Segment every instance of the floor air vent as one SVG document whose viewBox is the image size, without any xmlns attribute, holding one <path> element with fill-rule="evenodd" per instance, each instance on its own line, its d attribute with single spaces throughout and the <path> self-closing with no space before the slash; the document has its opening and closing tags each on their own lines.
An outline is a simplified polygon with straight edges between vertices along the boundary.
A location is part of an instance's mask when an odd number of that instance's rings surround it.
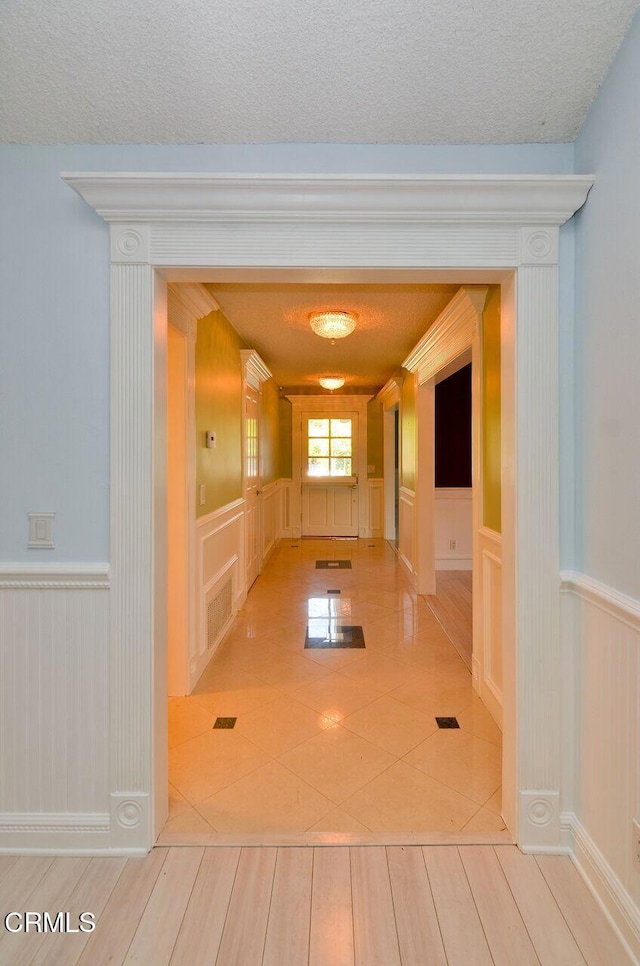
<svg viewBox="0 0 640 966">
<path fill-rule="evenodd" d="M 227 580 L 216 588 L 215 596 L 211 597 L 207 602 L 207 648 L 211 649 L 218 643 L 220 636 L 232 616 L 232 579 L 230 575 Z"/>
</svg>

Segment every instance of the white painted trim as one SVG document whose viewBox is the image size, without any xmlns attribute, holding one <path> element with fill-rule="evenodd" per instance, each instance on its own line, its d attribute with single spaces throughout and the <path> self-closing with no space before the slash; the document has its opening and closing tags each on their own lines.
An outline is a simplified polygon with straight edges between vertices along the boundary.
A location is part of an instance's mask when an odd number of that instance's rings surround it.
<svg viewBox="0 0 640 966">
<path fill-rule="evenodd" d="M 243 496 L 211 512 L 196 519 L 196 528 L 207 527 L 230 512 L 244 508 L 245 501 Z"/>
<path fill-rule="evenodd" d="M 637 904 L 624 886 L 575 814 L 571 812 L 563 812 L 560 816 L 561 827 L 565 837 L 566 847 L 558 850 L 569 852 L 575 865 L 599 906 L 633 961 L 640 962 L 640 910 Z"/>
<path fill-rule="evenodd" d="M 510 786 L 504 790 L 505 816 L 520 845 L 528 843 L 516 827 L 515 788 L 560 790 L 562 778 L 558 732 L 562 718 L 562 696 L 556 667 L 560 650 L 558 458 L 558 227 L 583 204 L 594 179 L 583 176 L 474 177 L 422 176 L 230 176 L 90 173 L 64 176 L 68 184 L 111 223 L 111 517 L 110 726 L 112 795 L 141 805 L 140 821 L 112 830 L 114 848 L 151 848 L 155 834 L 144 795 L 158 796 L 166 767 L 166 748 L 158 715 L 151 735 L 153 687 L 162 696 L 162 654 L 166 647 L 161 594 L 166 561 L 161 520 L 163 499 L 160 459 L 163 413 L 161 374 L 162 358 L 160 327 L 166 324 L 166 278 L 181 270 L 220 267 L 250 271 L 282 268 L 421 270 L 433 278 L 435 269 L 479 274 L 486 269 L 503 272 L 503 450 L 503 512 L 505 588 L 514 604 L 505 614 L 504 628 L 515 648 L 505 673 L 506 689 L 514 692 L 506 717 L 504 752 Z"/>
<path fill-rule="evenodd" d="M 109 832 L 109 813 L 44 813 L 40 812 L 28 813 L 20 813 L 0 813 L 0 836 L 7 832 L 68 832 L 73 833 L 96 832 Z"/>
<path fill-rule="evenodd" d="M 257 380 L 258 384 L 266 381 L 270 378 L 273 378 L 273 374 L 259 354 L 253 349 L 240 349 L 240 356 L 246 375 L 251 374 Z"/>
<path fill-rule="evenodd" d="M 279 222 L 291 219 L 303 221 L 330 213 L 345 224 L 363 218 L 376 222 L 415 223 L 427 215 L 443 223 L 467 224 L 476 222 L 519 225 L 561 225 L 583 205 L 594 177 L 574 175 L 479 175 L 475 176 L 421 175 L 295 175 L 233 174 L 212 176 L 199 173 L 85 173 L 62 173 L 62 178 L 108 222 L 207 222 L 223 213 L 229 223 L 259 218 Z M 549 255 L 540 242 L 537 249 L 545 256 Z"/>
<path fill-rule="evenodd" d="M 524 852 L 532 852 L 555 853 L 566 851 L 561 841 L 559 797 L 559 792 L 553 789 L 537 790 L 528 789 L 519 791 L 519 812 L 518 825 L 525 842 L 521 847 Z"/>
<path fill-rule="evenodd" d="M 622 593 L 601 582 L 582 573 L 574 571 L 562 571 L 560 575 L 560 589 L 563 594 L 572 593 L 635 630 L 640 630 L 640 601 Z"/>
<path fill-rule="evenodd" d="M 460 487 L 440 488 L 436 487 L 434 491 L 435 499 L 438 500 L 456 500 L 467 501 L 472 498 L 472 487 Z"/>
<path fill-rule="evenodd" d="M 108 563 L 72 563 L 56 562 L 48 563 L 19 563 L 0 563 L 0 589 L 49 589 L 72 590 L 85 589 L 89 590 L 110 588 L 110 568 Z"/>
<path fill-rule="evenodd" d="M 208 316 L 211 312 L 220 310 L 220 306 L 209 290 L 202 283 L 181 283 L 177 285 L 169 284 L 169 293 L 177 302 L 181 303 L 189 313 L 197 321 Z"/>
<path fill-rule="evenodd" d="M 181 330 L 190 341 L 195 343 L 197 336 L 197 323 L 199 319 L 204 318 L 214 311 L 219 310 L 219 305 L 207 289 L 201 283 L 169 283 L 167 293 L 168 323 Z"/>
<path fill-rule="evenodd" d="M 48 854 L 52 855 L 63 854 L 93 855 L 111 853 L 110 832 L 110 817 L 108 813 L 81 813 L 73 812 L 39 813 L 0 813 L 0 853 L 5 854 Z"/>
<path fill-rule="evenodd" d="M 472 571 L 473 563 L 472 557 L 455 557 L 435 557 L 435 567 L 436 571 L 444 570 L 461 571 Z"/>
<path fill-rule="evenodd" d="M 471 348 L 474 339 L 478 336 L 482 314 L 488 290 L 482 286 L 475 288 L 463 286 L 454 296 L 403 363 L 403 367 L 418 374 L 418 384 L 435 378 L 445 370 L 448 376 L 456 369 L 448 370 L 452 363 Z"/>
<path fill-rule="evenodd" d="M 400 410 L 401 387 L 404 380 L 403 376 L 396 376 L 389 380 L 380 391 L 376 398 L 382 403 L 383 411 L 383 468 L 384 490 L 383 498 L 384 504 L 384 535 L 385 539 L 397 542 L 398 538 L 395 515 L 396 479 L 395 454 L 396 442 L 395 412 Z"/>
</svg>

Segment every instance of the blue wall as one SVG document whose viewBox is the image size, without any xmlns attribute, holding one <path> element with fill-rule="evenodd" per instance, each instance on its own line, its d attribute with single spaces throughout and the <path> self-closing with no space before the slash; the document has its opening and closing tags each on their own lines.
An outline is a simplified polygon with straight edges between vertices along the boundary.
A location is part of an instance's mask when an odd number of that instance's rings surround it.
<svg viewBox="0 0 640 966">
<path fill-rule="evenodd" d="M 267 145 L 169 146 L 0 146 L 0 387 L 3 413 L 0 423 L 0 491 L 3 500 L 0 521 L 0 559 L 7 561 L 88 561 L 108 559 L 109 410 L 108 405 L 109 350 L 108 327 L 108 229 L 99 217 L 60 180 L 60 171 L 103 170 L 107 171 L 142 170 L 285 173 L 571 173 L 573 166 L 573 145 L 435 146 L 271 144 Z M 27 511 L 55 510 L 55 551 L 27 551 Z M 568 254 L 562 289 L 570 304 L 573 287 L 571 230 L 562 237 Z"/>
<path fill-rule="evenodd" d="M 640 598 L 640 15 L 636 17 L 575 144 L 576 172 L 595 173 L 597 179 L 586 205 L 576 218 L 576 501 L 577 568 L 627 594 Z"/>
</svg>

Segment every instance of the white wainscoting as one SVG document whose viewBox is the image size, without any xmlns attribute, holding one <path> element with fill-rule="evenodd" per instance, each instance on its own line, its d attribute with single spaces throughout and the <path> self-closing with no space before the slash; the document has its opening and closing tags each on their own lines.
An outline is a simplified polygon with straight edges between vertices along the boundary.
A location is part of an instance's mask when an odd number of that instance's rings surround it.
<svg viewBox="0 0 640 966">
<path fill-rule="evenodd" d="M 640 602 L 580 573 L 562 572 L 561 577 L 565 680 L 564 689 L 567 700 L 566 745 L 564 751 L 565 784 L 567 788 L 561 818 L 566 843 L 572 850 L 580 870 L 635 953 L 640 959 L 640 866 L 635 857 L 632 820 L 640 820 Z"/>
<path fill-rule="evenodd" d="M 282 528 L 281 522 L 283 515 L 282 509 L 283 499 L 283 491 L 280 479 L 262 487 L 261 492 L 262 503 L 261 508 L 262 519 L 261 528 L 261 550 L 260 573 L 264 568 L 279 541 Z"/>
<path fill-rule="evenodd" d="M 240 498 L 196 520 L 196 576 L 198 592 L 197 629 L 190 656 L 190 685 L 192 690 L 214 653 L 246 596 L 245 567 L 244 553 L 245 501 Z M 213 643 L 208 641 L 207 626 L 207 602 L 215 588 L 230 575 L 232 580 L 232 613 L 229 621 Z"/>
<path fill-rule="evenodd" d="M 109 748 L 108 683 L 109 649 L 109 569 L 107 564 L 38 564 L 0 564 L 0 735 L 0 851 L 99 851 L 109 846 Z"/>
<path fill-rule="evenodd" d="M 472 570 L 472 536 L 473 532 L 472 509 L 472 488 L 435 488 L 435 562 L 436 570 Z M 451 547 L 451 541 L 455 541 L 455 548 Z"/>
<path fill-rule="evenodd" d="M 366 537 L 373 538 L 382 538 L 384 534 L 384 480 L 380 478 L 371 478 L 367 480 L 367 528 Z"/>
<path fill-rule="evenodd" d="M 292 526 L 292 480 L 283 478 L 279 482 L 281 498 L 280 496 L 280 526 L 278 535 L 280 539 L 285 539 L 293 537 Z"/>
<path fill-rule="evenodd" d="M 399 539 L 398 550 L 399 558 L 415 581 L 416 564 L 415 557 L 415 492 L 401 485 L 399 489 Z"/>
<path fill-rule="evenodd" d="M 502 616 L 502 534 L 481 526 L 476 533 L 476 545 L 477 563 L 473 591 L 473 651 L 472 666 L 474 686 L 498 725 L 502 728 L 503 688 L 503 639 Z"/>
</svg>

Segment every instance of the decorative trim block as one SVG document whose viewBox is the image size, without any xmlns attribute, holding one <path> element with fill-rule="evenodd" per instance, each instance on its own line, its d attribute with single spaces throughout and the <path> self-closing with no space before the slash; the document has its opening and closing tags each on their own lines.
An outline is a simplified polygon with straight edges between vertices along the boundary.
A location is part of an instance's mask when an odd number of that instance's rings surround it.
<svg viewBox="0 0 640 966">
<path fill-rule="evenodd" d="M 111 847 L 115 850 L 144 847 L 146 842 L 149 849 L 153 844 L 150 816 L 150 797 L 147 793 L 134 792 L 132 793 L 112 793 L 110 797 L 111 803 L 110 823 L 111 837 Z"/>
<path fill-rule="evenodd" d="M 558 260 L 558 248 L 559 240 L 558 229 L 553 227 L 541 228 L 524 227 L 520 229 L 519 235 L 520 253 L 520 265 L 556 264 Z"/>
<path fill-rule="evenodd" d="M 520 808 L 518 842 L 521 849 L 526 852 L 550 852 L 565 851 L 560 845 L 560 796 L 558 791 L 550 790 L 539 791 L 535 790 L 528 790 L 519 792 Z"/>
<path fill-rule="evenodd" d="M 144 264 L 150 263 L 150 226 L 146 224 L 113 224 L 111 228 L 110 235 L 111 257 L 112 263 Z"/>
</svg>

